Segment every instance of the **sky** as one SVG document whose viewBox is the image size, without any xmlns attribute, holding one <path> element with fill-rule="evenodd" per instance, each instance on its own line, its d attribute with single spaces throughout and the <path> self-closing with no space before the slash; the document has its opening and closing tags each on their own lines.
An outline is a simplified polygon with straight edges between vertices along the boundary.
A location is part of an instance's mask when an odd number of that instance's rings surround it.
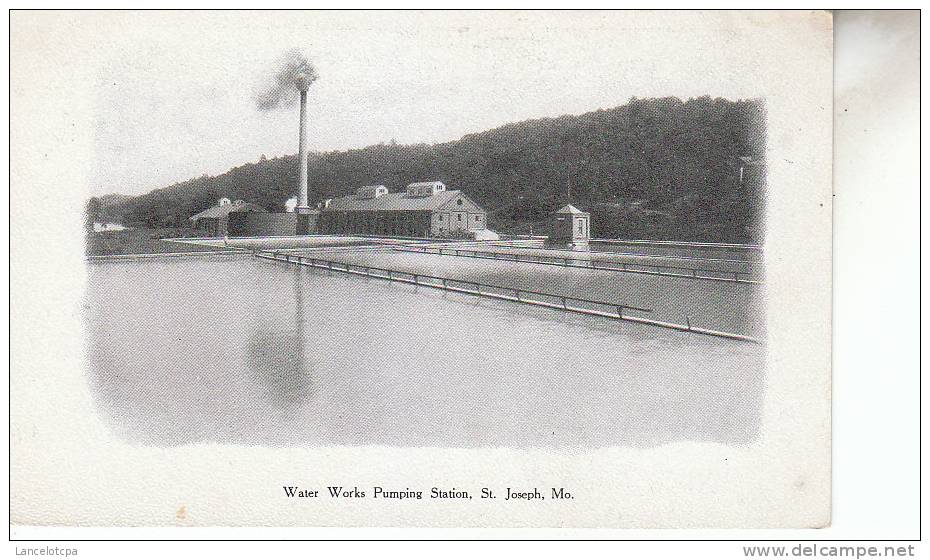
<svg viewBox="0 0 930 560">
<path fill-rule="evenodd" d="M 734 99 L 765 96 L 751 74 L 765 50 L 765 25 L 754 21 L 754 14 L 715 14 L 715 25 L 707 25 L 702 13 L 502 12 L 280 12 L 160 13 L 103 14 L 94 20 L 101 41 L 89 51 L 95 61 L 90 82 L 94 100 L 94 149 L 93 194 L 138 194 L 204 174 L 218 175 L 240 164 L 297 152 L 297 107 L 260 112 L 253 98 L 267 83 L 275 61 L 285 52 L 296 47 L 313 61 L 320 77 L 309 92 L 309 147 L 316 151 L 345 150 L 393 140 L 399 143 L 443 142 L 520 120 L 580 113 L 622 105 L 632 97 L 678 96 L 684 99 L 704 95 Z"/>
</svg>

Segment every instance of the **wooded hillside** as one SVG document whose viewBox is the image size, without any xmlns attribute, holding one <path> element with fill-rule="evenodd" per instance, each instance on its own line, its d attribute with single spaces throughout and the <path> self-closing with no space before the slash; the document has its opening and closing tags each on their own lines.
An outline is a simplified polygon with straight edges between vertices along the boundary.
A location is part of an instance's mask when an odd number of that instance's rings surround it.
<svg viewBox="0 0 930 560">
<path fill-rule="evenodd" d="M 508 233 L 542 232 L 547 214 L 568 201 L 592 213 L 592 234 L 596 237 L 644 238 L 716 242 L 758 242 L 764 190 L 764 108 L 760 100 L 732 101 L 702 97 L 684 102 L 677 98 L 635 99 L 620 107 L 578 115 L 525 121 L 466 136 L 456 141 L 432 145 L 379 144 L 361 149 L 310 154 L 309 169 L 311 202 L 352 193 L 361 185 L 386 184 L 393 192 L 414 181 L 441 180 L 452 189 L 461 189 L 489 211 L 489 228 Z M 297 174 L 296 155 L 244 164 L 216 177 L 206 175 L 107 206 L 102 217 L 133 225 L 172 227 L 186 225 L 188 217 L 216 203 L 220 197 L 250 201 L 274 211 L 283 211 L 285 201 L 296 194 Z"/>
</svg>

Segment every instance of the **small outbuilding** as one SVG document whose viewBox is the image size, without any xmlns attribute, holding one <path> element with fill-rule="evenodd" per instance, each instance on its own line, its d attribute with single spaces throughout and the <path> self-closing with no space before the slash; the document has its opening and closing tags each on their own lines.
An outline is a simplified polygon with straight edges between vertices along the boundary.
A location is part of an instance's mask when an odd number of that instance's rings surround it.
<svg viewBox="0 0 930 560">
<path fill-rule="evenodd" d="M 238 200 L 232 203 L 227 197 L 219 200 L 218 205 L 207 209 L 190 217 L 194 229 L 204 232 L 209 237 L 221 237 L 227 235 L 230 214 L 251 212 L 262 213 L 267 213 L 266 209 L 258 205 Z"/>
<path fill-rule="evenodd" d="M 568 204 L 551 214 L 549 242 L 559 244 L 586 244 L 590 238 L 590 214 L 582 211 L 570 204 Z"/>
</svg>

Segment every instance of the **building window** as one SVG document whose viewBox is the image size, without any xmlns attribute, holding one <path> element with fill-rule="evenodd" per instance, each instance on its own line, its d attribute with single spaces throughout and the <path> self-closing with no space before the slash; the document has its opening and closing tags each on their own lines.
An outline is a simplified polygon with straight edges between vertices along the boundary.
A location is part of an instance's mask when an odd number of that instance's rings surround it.
<svg viewBox="0 0 930 560">
<path fill-rule="evenodd" d="M 460 214 L 458 214 L 457 219 L 458 217 L 458 221 L 462 221 L 462 215 Z"/>
<path fill-rule="evenodd" d="M 443 220 L 443 216 L 441 215 L 440 216 L 439 214 L 438 219 L 440 222 Z"/>
<path fill-rule="evenodd" d="M 457 205 L 461 206 L 463 203 L 462 199 L 458 199 L 457 201 Z"/>
<path fill-rule="evenodd" d="M 481 217 L 480 215 L 475 217 L 475 221 L 479 222 L 481 221 Z"/>
</svg>

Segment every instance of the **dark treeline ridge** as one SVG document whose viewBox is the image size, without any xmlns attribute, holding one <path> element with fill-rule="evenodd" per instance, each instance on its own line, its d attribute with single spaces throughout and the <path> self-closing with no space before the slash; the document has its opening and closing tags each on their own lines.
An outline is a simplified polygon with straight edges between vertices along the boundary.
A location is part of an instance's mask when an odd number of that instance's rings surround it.
<svg viewBox="0 0 930 560">
<path fill-rule="evenodd" d="M 633 99 L 623 106 L 572 116 L 525 121 L 462 137 L 456 141 L 432 145 L 381 144 L 354 150 L 316 153 L 309 155 L 310 202 L 352 193 L 361 185 L 385 184 L 393 191 L 415 181 L 441 180 L 452 189 L 460 189 L 489 211 L 488 227 L 506 233 L 543 233 L 548 213 L 568 202 L 592 213 L 592 235 L 598 237 L 744 243 L 759 241 L 764 189 L 764 106 L 760 100 L 731 101 L 707 96 L 683 101 L 677 98 Z M 104 206 L 101 216 L 139 227 L 186 227 L 189 217 L 225 197 L 257 203 L 272 211 L 283 211 L 285 201 L 296 194 L 297 174 L 296 155 L 270 159 L 262 156 L 258 162 L 240 166 L 216 177 L 204 176 Z"/>
</svg>

